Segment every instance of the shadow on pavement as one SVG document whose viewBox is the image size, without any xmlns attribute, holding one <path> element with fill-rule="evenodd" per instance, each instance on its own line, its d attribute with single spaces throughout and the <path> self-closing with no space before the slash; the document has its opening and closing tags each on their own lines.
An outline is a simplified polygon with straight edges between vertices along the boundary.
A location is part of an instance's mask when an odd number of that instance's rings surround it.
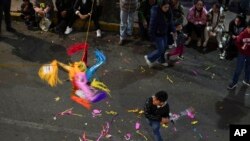
<svg viewBox="0 0 250 141">
<path fill-rule="evenodd" d="M 241 118 L 242 118 L 247 115 L 247 111 L 245 105 L 245 95 L 247 88 L 244 84 L 236 94 L 236 89 L 229 91 L 229 94 L 221 101 L 217 101 L 215 105 L 216 111 L 217 113 L 220 117 L 217 124 L 220 129 L 228 129 L 230 124 L 234 124 L 235 122 L 239 122 Z"/>
<path fill-rule="evenodd" d="M 55 59 L 64 62 L 68 62 L 70 61 L 70 57 L 67 56 L 65 47 L 57 44 L 54 44 L 45 40 L 40 39 L 33 36 L 26 35 L 18 32 L 14 33 L 17 37 L 18 38 L 2 37 L 2 41 L 14 47 L 14 48 L 11 53 L 25 60 L 27 60 L 33 62 L 46 63 L 51 61 Z"/>
</svg>

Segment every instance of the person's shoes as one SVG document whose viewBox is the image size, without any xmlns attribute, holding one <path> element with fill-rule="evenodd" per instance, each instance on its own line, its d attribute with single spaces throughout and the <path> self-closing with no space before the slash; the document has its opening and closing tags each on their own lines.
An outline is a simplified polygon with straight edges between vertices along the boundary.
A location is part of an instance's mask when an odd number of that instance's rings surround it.
<svg viewBox="0 0 250 141">
<path fill-rule="evenodd" d="M 185 45 L 189 45 L 190 41 L 191 43 L 191 38 L 190 37 L 185 41 Z"/>
<path fill-rule="evenodd" d="M 184 60 L 184 56 L 178 56 L 178 58 L 177 56 L 178 60 Z"/>
<path fill-rule="evenodd" d="M 220 55 L 220 59 L 223 60 L 225 59 L 225 53 L 221 53 Z"/>
<path fill-rule="evenodd" d="M 201 45 L 201 39 L 198 39 L 197 43 L 197 47 L 200 47 Z"/>
<path fill-rule="evenodd" d="M 147 55 L 144 56 L 146 62 L 149 67 L 149 68 L 153 67 L 153 63 L 150 62 L 150 59 L 149 61 Z"/>
<path fill-rule="evenodd" d="M 236 88 L 237 84 L 233 84 L 233 83 L 229 85 L 228 85 L 227 89 L 232 90 L 235 88 Z"/>
<path fill-rule="evenodd" d="M 165 67 L 168 67 L 170 65 L 166 62 L 162 63 L 158 62 L 156 62 Z"/>
<path fill-rule="evenodd" d="M 207 42 L 209 41 L 204 41 L 202 46 L 205 48 L 207 46 Z"/>
<path fill-rule="evenodd" d="M 74 30 L 68 26 L 67 27 L 64 33 L 64 34 L 68 35 L 69 34 Z"/>
<path fill-rule="evenodd" d="M 15 29 L 11 27 L 7 27 L 6 29 L 8 32 L 12 32 L 13 33 L 17 31 Z"/>
<path fill-rule="evenodd" d="M 119 43 L 117 43 L 121 46 L 124 45 L 124 40 L 120 39 Z"/>
<path fill-rule="evenodd" d="M 96 32 L 97 39 L 98 38 L 102 37 L 101 36 L 101 30 L 99 28 Z"/>
<path fill-rule="evenodd" d="M 250 85 L 249 81 L 247 81 L 243 80 L 242 83 L 247 86 L 250 86 Z"/>
<path fill-rule="evenodd" d="M 221 44 L 220 42 L 218 46 L 221 50 L 223 47 L 222 42 Z"/>
</svg>

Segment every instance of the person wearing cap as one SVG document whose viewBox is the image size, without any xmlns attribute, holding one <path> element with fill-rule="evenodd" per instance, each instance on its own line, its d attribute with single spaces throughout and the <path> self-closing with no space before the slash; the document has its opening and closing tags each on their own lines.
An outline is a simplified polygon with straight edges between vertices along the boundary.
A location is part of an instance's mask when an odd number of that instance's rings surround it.
<svg viewBox="0 0 250 141">
<path fill-rule="evenodd" d="M 169 104 L 167 103 L 168 97 L 168 96 L 167 92 L 163 91 L 159 91 L 154 95 L 146 100 L 144 107 L 144 114 L 148 123 L 152 129 L 154 135 L 155 141 L 163 141 L 160 131 L 160 128 L 161 124 L 168 124 L 169 122 L 169 115 L 170 111 L 169 108 Z"/>
<path fill-rule="evenodd" d="M 10 12 L 11 4 L 11 0 L 0 0 L 0 34 L 1 32 L 1 28 L 2 22 L 3 12 L 5 16 L 6 31 L 7 30 L 9 32 L 13 32 L 17 31 L 11 26 L 11 19 Z"/>
<path fill-rule="evenodd" d="M 244 68 L 245 72 L 244 80 L 242 82 L 244 85 L 249 86 L 250 86 L 250 19 L 247 23 L 247 28 L 237 36 L 235 38 L 236 45 L 239 52 L 237 59 L 237 65 L 233 76 L 232 83 L 231 82 L 228 86 L 228 89 L 234 89 L 237 85 L 239 78 L 240 75 L 243 68 Z"/>
</svg>

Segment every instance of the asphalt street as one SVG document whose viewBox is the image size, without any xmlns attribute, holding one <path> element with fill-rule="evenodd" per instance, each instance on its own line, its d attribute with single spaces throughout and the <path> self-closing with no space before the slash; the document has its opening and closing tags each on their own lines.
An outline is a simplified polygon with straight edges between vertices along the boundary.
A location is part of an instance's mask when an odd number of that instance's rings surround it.
<svg viewBox="0 0 250 141">
<path fill-rule="evenodd" d="M 165 67 L 157 66 L 151 69 L 145 64 L 144 55 L 155 49 L 149 42 L 141 41 L 139 39 L 132 37 L 125 46 L 118 46 L 119 37 L 118 33 L 104 32 L 104 37 L 98 40 L 95 36 L 95 32 L 90 32 L 89 42 L 90 46 L 89 51 L 89 64 L 92 65 L 95 61 L 94 50 L 99 49 L 104 52 L 107 58 L 106 62 L 97 72 L 95 77 L 105 83 L 111 90 L 112 97 L 93 105 L 93 109 L 98 109 L 102 110 L 102 116 L 93 118 L 91 112 L 70 100 L 71 84 L 68 80 L 67 74 L 63 71 L 60 71 L 59 76 L 64 83 L 54 88 L 49 86 L 39 78 L 37 73 L 42 64 L 47 63 L 55 59 L 67 63 L 81 60 L 81 52 L 71 57 L 67 56 L 66 49 L 73 43 L 83 41 L 86 34 L 83 32 L 74 32 L 67 37 L 61 38 L 52 32 L 28 31 L 23 23 L 14 21 L 13 26 L 18 30 L 15 34 L 6 32 L 4 27 L 0 39 L 0 92 L 1 96 L 0 101 L 0 141 L 77 141 L 84 131 L 90 140 L 96 140 L 106 122 L 110 122 L 113 116 L 105 113 L 106 112 L 114 111 L 118 113 L 110 127 L 112 138 L 102 140 L 125 141 L 124 135 L 131 133 L 131 141 L 144 141 L 145 139 L 136 132 L 134 127 L 136 122 L 141 122 L 141 127 L 140 131 L 147 137 L 149 141 L 153 141 L 152 133 L 144 118 L 135 113 L 129 113 L 128 110 L 139 108 L 141 110 L 146 99 L 155 93 L 160 90 L 166 90 L 169 95 L 169 103 L 171 112 L 176 113 L 182 111 L 191 106 L 195 109 L 196 113 L 195 119 L 191 119 L 184 117 L 179 120 L 173 125 L 171 124 L 166 128 L 161 129 L 165 141 L 229 141 L 229 124 L 250 124 L 250 89 L 242 84 L 242 76 L 236 89 L 230 92 L 226 88 L 230 82 L 236 65 L 235 59 L 231 61 L 225 60 L 219 60 L 219 52 L 213 42 L 209 44 L 210 50 L 204 54 L 197 48 L 193 46 L 186 48 L 183 61 L 173 61 L 173 66 L 169 67 Z M 64 116 L 60 117 L 55 120 L 53 118 L 56 114 L 72 107 L 74 112 L 84 116 Z M 227 13 L 227 24 L 235 15 L 231 13 Z M 59 101 L 54 99 L 60 97 Z"/>
</svg>

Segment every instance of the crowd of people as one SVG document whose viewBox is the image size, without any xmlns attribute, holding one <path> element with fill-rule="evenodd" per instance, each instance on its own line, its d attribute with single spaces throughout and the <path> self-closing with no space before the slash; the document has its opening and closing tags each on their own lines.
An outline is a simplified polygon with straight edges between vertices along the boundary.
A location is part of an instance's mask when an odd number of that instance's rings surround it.
<svg viewBox="0 0 250 141">
<path fill-rule="evenodd" d="M 224 1 L 220 0 L 212 5 L 211 9 L 207 9 L 203 0 L 195 0 L 192 7 L 188 11 L 187 15 L 184 14 L 183 7 L 180 0 L 120 0 L 120 36 L 119 45 L 124 45 L 127 37 L 133 35 L 134 18 L 137 10 L 138 16 L 138 23 L 140 31 L 140 37 L 144 40 L 149 40 L 155 44 L 156 50 L 144 56 L 146 62 L 149 67 L 159 64 L 163 66 L 167 66 L 171 56 L 175 56 L 183 60 L 184 47 L 189 45 L 192 40 L 196 40 L 196 46 L 205 51 L 208 47 L 208 42 L 211 37 L 215 37 L 218 45 L 220 59 L 231 59 L 237 57 L 237 66 L 231 83 L 229 84 L 228 89 L 234 89 L 237 85 L 241 71 L 245 68 L 245 77 L 242 83 L 250 87 L 250 21 L 246 20 L 247 10 L 246 5 L 250 5 L 248 0 L 242 0 L 239 6 L 240 13 L 229 23 L 229 29 L 225 29 L 225 10 L 227 10 L 229 5 L 229 0 Z M 56 0 L 54 5 L 52 0 L 35 0 L 32 2 L 29 0 L 24 0 L 21 6 L 22 18 L 28 29 L 39 28 L 47 32 L 50 27 L 58 34 L 70 34 L 73 30 L 73 25 L 76 19 L 85 20 L 89 19 L 93 21 L 95 28 L 97 37 L 101 37 L 102 34 L 99 22 L 99 18 L 102 12 L 102 7 L 101 0 Z M 168 96 L 166 92 L 161 91 L 148 99 L 145 105 L 145 115 L 154 133 L 156 141 L 163 141 L 159 131 L 161 123 L 165 123 L 169 122 L 169 107 L 167 103 Z M 0 28 L 3 15 L 5 15 L 6 31 L 13 32 L 17 31 L 11 25 L 10 12 L 11 0 L 0 0 Z M 57 23 L 52 23 L 53 19 L 55 6 L 57 10 Z M 185 26 L 183 21 L 187 21 Z"/>
</svg>

